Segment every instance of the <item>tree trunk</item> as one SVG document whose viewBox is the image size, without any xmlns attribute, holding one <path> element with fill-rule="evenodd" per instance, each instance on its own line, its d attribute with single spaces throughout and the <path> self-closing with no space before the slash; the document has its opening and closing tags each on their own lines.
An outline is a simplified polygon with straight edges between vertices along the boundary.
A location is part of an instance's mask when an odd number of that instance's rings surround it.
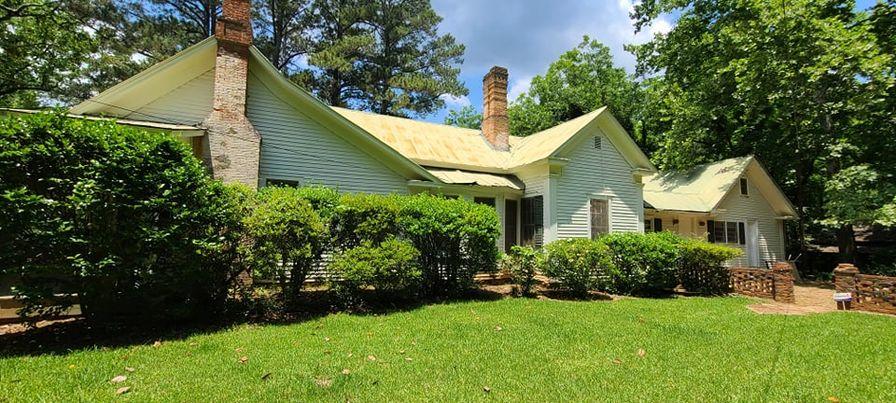
<svg viewBox="0 0 896 403">
<path fill-rule="evenodd" d="M 841 263 L 855 263 L 856 249 L 854 229 L 851 224 L 842 224 L 837 230 L 837 240 Z"/>
</svg>

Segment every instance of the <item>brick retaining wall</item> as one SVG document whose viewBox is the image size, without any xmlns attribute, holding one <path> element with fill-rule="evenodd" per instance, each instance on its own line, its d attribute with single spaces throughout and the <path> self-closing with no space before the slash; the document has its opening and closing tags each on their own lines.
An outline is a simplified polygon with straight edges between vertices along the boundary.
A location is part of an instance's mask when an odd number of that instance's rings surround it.
<svg viewBox="0 0 896 403">
<path fill-rule="evenodd" d="M 834 279 L 836 291 L 840 293 L 852 293 L 851 309 L 891 314 L 896 314 L 896 277 L 862 274 L 854 265 L 845 263 L 839 265 L 834 271 Z"/>
<path fill-rule="evenodd" d="M 794 303 L 794 282 L 790 263 L 784 262 L 779 262 L 775 264 L 771 270 L 760 268 L 742 268 L 738 267 L 729 269 L 731 280 L 731 287 L 734 292 L 744 295 L 771 299 L 781 302 Z"/>
</svg>

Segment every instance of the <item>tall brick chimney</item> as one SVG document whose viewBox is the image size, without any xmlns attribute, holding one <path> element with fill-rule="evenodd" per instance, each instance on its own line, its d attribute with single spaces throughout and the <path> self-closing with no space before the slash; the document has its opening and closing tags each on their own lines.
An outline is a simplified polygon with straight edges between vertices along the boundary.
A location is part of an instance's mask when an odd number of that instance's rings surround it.
<svg viewBox="0 0 896 403">
<path fill-rule="evenodd" d="M 483 108 L 482 133 L 486 139 L 495 149 L 503 151 L 509 150 L 509 123 L 507 111 L 507 99 L 508 71 L 505 67 L 493 66 L 483 79 Z"/>
<path fill-rule="evenodd" d="M 218 18 L 215 35 L 218 44 L 215 67 L 213 110 L 202 124 L 207 130 L 206 148 L 204 147 L 204 158 L 210 167 L 215 178 L 228 182 L 241 182 L 254 188 L 258 186 L 260 143 L 260 136 L 246 116 L 247 86 L 249 49 L 252 41 L 251 16 L 251 0 L 224 0 L 222 6 L 222 15 Z"/>
</svg>

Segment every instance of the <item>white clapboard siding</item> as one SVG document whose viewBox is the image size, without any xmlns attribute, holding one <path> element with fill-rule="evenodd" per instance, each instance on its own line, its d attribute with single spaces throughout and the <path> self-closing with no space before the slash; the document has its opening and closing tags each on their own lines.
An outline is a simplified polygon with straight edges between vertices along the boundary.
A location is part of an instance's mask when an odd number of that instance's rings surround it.
<svg viewBox="0 0 896 403">
<path fill-rule="evenodd" d="M 214 70 L 212 69 L 191 80 L 179 87 L 139 108 L 125 116 L 130 119 L 156 121 L 192 125 L 200 123 L 208 116 L 212 109 L 214 77 Z"/>
<path fill-rule="evenodd" d="M 593 136 L 600 136 L 600 149 L 595 148 L 595 137 L 585 137 L 568 157 L 569 161 L 556 181 L 557 185 L 556 193 L 557 235 L 559 239 L 590 236 L 589 206 L 591 198 L 608 198 L 610 206 L 610 227 L 612 232 L 636 232 L 642 230 L 643 194 L 641 186 L 633 181 L 632 168 L 604 134 L 597 129 Z"/>
<path fill-rule="evenodd" d="M 746 222 L 757 221 L 759 230 L 759 257 L 761 261 L 775 261 L 785 259 L 785 245 L 783 233 L 783 221 L 775 219 L 776 214 L 768 202 L 753 185 L 753 181 L 749 179 L 748 184 L 749 196 L 741 196 L 738 185 L 732 188 L 720 204 L 714 217 L 716 221 L 727 221 Z M 745 245 L 728 244 L 728 246 L 734 246 L 744 250 L 744 255 L 728 263 L 733 266 L 748 266 L 747 250 Z"/>
<path fill-rule="evenodd" d="M 381 162 L 362 150 L 344 140 L 303 113 L 279 98 L 266 87 L 251 73 L 248 85 L 247 116 L 262 137 L 260 169 L 260 179 L 263 186 L 266 179 L 292 180 L 304 184 L 317 184 L 333 187 L 342 192 L 389 193 L 407 193 L 406 180 Z"/>
</svg>

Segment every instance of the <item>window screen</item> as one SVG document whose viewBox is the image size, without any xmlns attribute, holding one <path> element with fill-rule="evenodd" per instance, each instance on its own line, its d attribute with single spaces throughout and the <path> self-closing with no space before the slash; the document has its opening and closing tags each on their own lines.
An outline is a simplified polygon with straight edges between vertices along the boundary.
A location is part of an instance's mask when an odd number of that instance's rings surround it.
<svg viewBox="0 0 896 403">
<path fill-rule="evenodd" d="M 601 235 L 609 233 L 609 220 L 608 201 L 604 199 L 590 199 L 591 235 L 592 239 L 595 239 Z"/>
</svg>

